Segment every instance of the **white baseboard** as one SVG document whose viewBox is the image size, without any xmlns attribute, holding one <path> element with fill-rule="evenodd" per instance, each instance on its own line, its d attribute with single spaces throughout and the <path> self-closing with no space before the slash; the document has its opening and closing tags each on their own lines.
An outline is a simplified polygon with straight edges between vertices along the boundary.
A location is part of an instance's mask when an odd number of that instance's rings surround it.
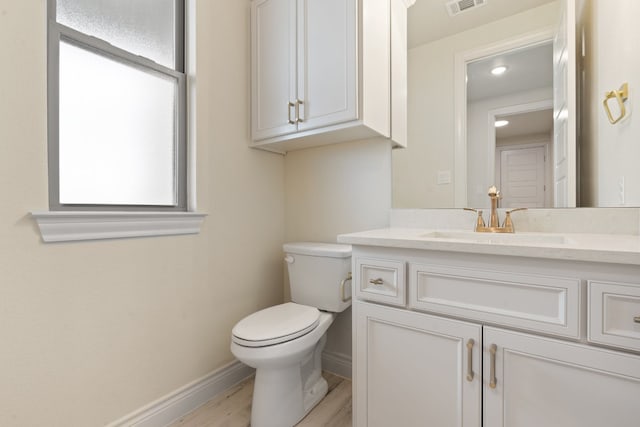
<svg viewBox="0 0 640 427">
<path fill-rule="evenodd" d="M 199 407 L 219 394 L 254 374 L 255 370 L 237 361 L 235 361 L 227 365 L 137 410 L 107 425 L 107 427 L 159 427 L 166 426 Z M 346 378 L 352 378 L 352 361 L 350 357 L 340 353 L 328 352 L 323 352 L 322 357 L 323 370 L 333 373 Z"/>
<path fill-rule="evenodd" d="M 237 360 L 227 365 L 147 405 L 116 421 L 111 423 L 106 427 L 157 427 L 166 426 L 199 407 L 217 395 L 252 375 L 255 371 Z"/>
<path fill-rule="evenodd" d="M 352 359 L 348 356 L 341 353 L 331 352 L 324 351 L 322 355 L 322 366 L 323 370 L 333 373 L 345 378 L 352 378 Z"/>
</svg>

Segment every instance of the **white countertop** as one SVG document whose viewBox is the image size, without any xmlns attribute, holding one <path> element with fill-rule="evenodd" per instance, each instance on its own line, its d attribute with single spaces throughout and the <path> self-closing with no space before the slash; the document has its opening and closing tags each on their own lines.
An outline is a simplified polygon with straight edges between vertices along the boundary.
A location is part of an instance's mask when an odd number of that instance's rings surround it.
<svg viewBox="0 0 640 427">
<path fill-rule="evenodd" d="M 567 260 L 640 265 L 640 235 L 613 234 L 553 233 L 518 232 L 512 235 L 483 233 L 474 233 L 467 230 L 452 230 L 405 228 L 386 228 L 361 232 L 339 235 L 337 239 L 339 243 L 382 247 L 459 252 Z M 478 239 L 483 241 L 474 240 L 474 235 L 478 235 Z M 437 237 L 439 233 L 446 238 Z"/>
</svg>

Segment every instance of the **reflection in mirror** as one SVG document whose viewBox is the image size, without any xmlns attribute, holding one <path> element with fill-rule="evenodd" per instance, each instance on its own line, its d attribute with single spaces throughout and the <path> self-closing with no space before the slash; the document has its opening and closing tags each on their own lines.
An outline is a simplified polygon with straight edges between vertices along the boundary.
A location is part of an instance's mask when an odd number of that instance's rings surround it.
<svg viewBox="0 0 640 427">
<path fill-rule="evenodd" d="M 468 163 L 466 137 L 462 140 L 462 123 L 456 121 L 456 116 L 466 116 L 466 93 L 459 94 L 459 87 L 465 88 L 466 63 L 497 54 L 498 52 L 550 40 L 553 34 L 553 27 L 558 20 L 559 2 L 542 0 L 532 1 L 492 0 L 476 10 L 466 11 L 451 18 L 444 7 L 444 1 L 418 0 L 409 11 L 408 87 L 408 149 L 393 150 L 393 207 L 398 208 L 422 208 L 483 207 L 488 204 L 488 197 L 479 204 L 467 204 L 467 163 L 472 164 L 478 161 L 486 168 L 489 161 L 488 152 L 481 159 L 469 154 Z M 496 52 L 495 45 L 505 45 L 505 41 L 511 41 L 510 45 Z M 474 52 L 474 57 L 464 57 L 468 52 Z M 535 33 L 538 38 L 525 37 Z M 518 39 L 519 44 L 513 45 L 513 39 Z M 434 32 L 433 28 L 439 28 L 441 33 Z M 475 187 L 469 186 L 472 193 Z M 423 34 L 428 28 L 430 33 Z M 456 65 L 459 61 L 462 67 Z"/>
<path fill-rule="evenodd" d="M 640 120 L 633 120 L 634 104 L 639 109 L 640 97 L 633 97 L 634 88 L 640 87 L 640 59 L 636 53 L 640 30 L 633 17 L 640 15 L 640 2 L 635 0 L 492 0 L 455 16 L 448 16 L 444 1 L 418 0 L 409 11 L 408 90 L 408 148 L 393 150 L 393 208 L 423 208 L 484 207 L 488 204 L 487 187 L 493 183 L 502 188 L 504 194 L 515 194 L 516 181 L 544 171 L 542 182 L 528 183 L 525 196 L 517 195 L 502 200 L 502 206 L 640 206 L 640 169 L 636 166 L 640 153 Z M 498 65 L 496 46 L 508 44 L 516 40 L 529 40 L 505 50 L 531 57 L 537 54 L 522 47 L 551 49 L 547 41 L 553 39 L 565 43 L 566 51 L 560 50 L 553 55 L 555 62 L 552 70 L 561 85 L 522 89 L 540 95 L 516 105 L 527 107 L 511 109 L 501 106 L 486 111 L 481 119 L 484 130 L 473 130 L 472 113 L 486 97 L 474 98 L 474 68 L 486 60 L 486 66 Z M 620 87 L 624 82 L 629 84 L 629 99 L 624 102 L 628 115 L 615 126 L 609 123 L 602 105 L 605 94 Z M 549 109 L 555 108 L 556 126 L 503 136 L 522 113 L 544 114 L 548 125 Z M 512 123 L 502 130 L 490 125 L 498 118 L 505 118 Z M 560 102 L 557 96 L 579 88 L 578 96 Z M 579 60 L 568 60 L 566 52 L 574 46 Z M 497 89 L 485 83 L 478 86 L 495 94 Z M 562 70 L 577 81 L 573 84 L 562 77 Z M 517 169 L 514 164 L 524 161 L 529 169 Z M 580 108 L 580 117 L 570 107 L 572 102 Z M 463 82 L 469 65 L 469 88 Z M 573 159 L 573 165 L 562 164 L 565 158 Z M 572 129 L 577 144 L 570 145 Z M 480 148 L 473 145 L 473 140 L 482 140 Z M 503 77 L 508 78 L 512 70 L 508 68 Z M 527 123 L 538 121 L 529 115 Z M 518 79 L 528 82 L 533 77 Z M 543 165 L 537 164 L 542 155 Z"/>
<path fill-rule="evenodd" d="M 546 208 L 553 207 L 553 196 L 551 190 L 551 184 L 552 169 L 551 164 L 553 121 L 553 112 L 551 108 L 507 115 L 495 115 L 495 124 L 496 128 L 494 141 L 495 155 L 495 182 L 501 190 L 502 197 L 499 206 L 506 208 L 529 207 Z M 500 121 L 507 124 L 498 128 Z"/>
<path fill-rule="evenodd" d="M 637 163 L 640 157 L 640 97 L 631 95 L 640 88 L 640 56 L 637 52 L 640 33 L 637 18 L 640 14 L 640 0 L 580 0 L 578 18 L 580 32 L 584 34 L 585 53 L 581 66 L 586 77 L 582 85 L 584 90 L 580 98 L 581 124 L 579 128 L 580 152 L 580 206 L 640 206 L 640 168 Z M 624 83 L 628 83 L 629 99 L 625 101 L 626 116 L 619 123 L 611 124 L 608 119 L 603 104 L 606 93 L 620 88 Z"/>
<path fill-rule="evenodd" d="M 552 58 L 553 50 L 551 41 L 524 47 L 467 63 L 467 109 L 466 113 L 467 145 L 467 205 L 480 207 L 487 203 L 486 189 L 495 184 L 501 191 L 500 207 L 553 207 L 552 180 L 553 110 L 553 73 Z"/>
</svg>

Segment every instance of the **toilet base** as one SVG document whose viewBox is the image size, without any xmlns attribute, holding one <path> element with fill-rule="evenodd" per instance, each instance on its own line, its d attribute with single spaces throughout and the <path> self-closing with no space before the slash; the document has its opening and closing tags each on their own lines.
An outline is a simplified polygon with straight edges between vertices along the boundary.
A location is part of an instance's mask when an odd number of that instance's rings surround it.
<svg viewBox="0 0 640 427">
<path fill-rule="evenodd" d="M 324 397 L 328 391 L 328 384 L 326 380 L 321 376 L 317 380 L 315 384 L 309 389 L 305 391 L 304 400 L 304 406 L 305 410 L 304 414 L 301 419 L 317 405 Z"/>
<path fill-rule="evenodd" d="M 276 369 L 256 369 L 251 415 L 251 427 L 280 427 L 293 426 L 305 417 L 322 399 L 328 392 L 328 384 L 321 374 L 321 354 L 326 342 L 325 334 L 299 365 Z"/>
</svg>

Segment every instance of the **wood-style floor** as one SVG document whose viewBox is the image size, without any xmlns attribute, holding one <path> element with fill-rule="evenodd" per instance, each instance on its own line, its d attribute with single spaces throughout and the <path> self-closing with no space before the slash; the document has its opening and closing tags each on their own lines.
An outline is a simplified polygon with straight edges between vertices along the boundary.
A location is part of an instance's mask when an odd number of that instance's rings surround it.
<svg viewBox="0 0 640 427">
<path fill-rule="evenodd" d="M 221 394 L 194 411 L 184 416 L 169 427 L 250 427 L 251 401 L 254 381 L 252 377 Z M 324 371 L 323 376 L 327 380 L 329 388 L 327 395 L 296 427 L 352 427 L 352 404 L 351 381 Z"/>
</svg>

